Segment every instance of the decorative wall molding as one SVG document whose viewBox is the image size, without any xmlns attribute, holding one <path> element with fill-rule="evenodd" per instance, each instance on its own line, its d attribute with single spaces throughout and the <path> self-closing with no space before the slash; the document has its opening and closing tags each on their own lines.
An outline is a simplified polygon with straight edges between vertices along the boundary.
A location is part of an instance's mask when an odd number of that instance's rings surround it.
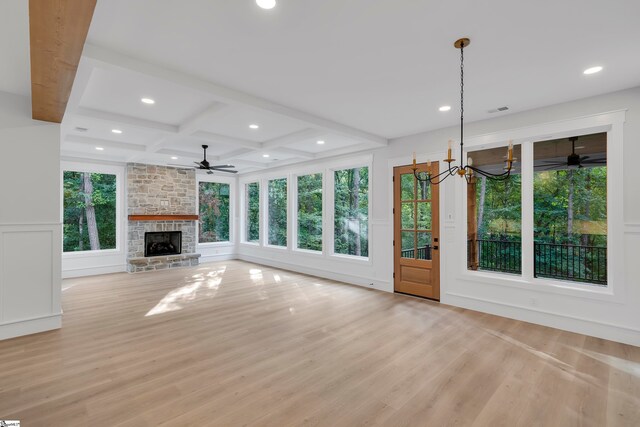
<svg viewBox="0 0 640 427">
<path fill-rule="evenodd" d="M 360 286 L 387 292 L 389 288 L 389 283 L 377 278 L 353 275 L 308 267 L 297 264 L 292 264 L 244 254 L 239 254 L 236 258 L 244 261 L 292 271 L 300 273 Z M 393 289 L 392 284 L 390 289 Z"/>
<path fill-rule="evenodd" d="M 506 303 L 499 301 L 461 294 L 453 292 L 446 292 L 442 302 L 448 304 L 468 309 L 528 322 L 582 334 L 625 343 L 636 346 L 640 346 L 640 330 L 620 325 L 597 321 L 592 319 L 562 314 L 545 310 L 538 308 Z"/>
<path fill-rule="evenodd" d="M 627 234 L 640 234 L 640 223 L 626 223 L 624 228 L 624 232 Z"/>
</svg>

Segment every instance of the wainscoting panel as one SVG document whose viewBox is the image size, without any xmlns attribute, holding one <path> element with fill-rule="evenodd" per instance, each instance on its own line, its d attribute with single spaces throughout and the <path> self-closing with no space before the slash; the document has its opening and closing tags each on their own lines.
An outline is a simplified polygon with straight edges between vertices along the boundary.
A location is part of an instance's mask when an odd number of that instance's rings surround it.
<svg viewBox="0 0 640 427">
<path fill-rule="evenodd" d="M 10 225 L 0 225 L 0 340 L 22 334 L 39 332 L 59 327 L 61 310 L 60 298 L 61 288 L 61 224 L 15 224 Z"/>
</svg>

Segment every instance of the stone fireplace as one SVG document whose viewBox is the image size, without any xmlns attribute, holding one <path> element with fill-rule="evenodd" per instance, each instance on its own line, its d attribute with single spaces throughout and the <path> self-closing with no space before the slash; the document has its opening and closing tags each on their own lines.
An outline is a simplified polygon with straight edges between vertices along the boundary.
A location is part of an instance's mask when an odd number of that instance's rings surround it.
<svg viewBox="0 0 640 427">
<path fill-rule="evenodd" d="M 140 164 L 127 164 L 128 233 L 127 262 L 129 272 L 137 272 L 198 265 L 200 254 L 196 253 L 196 223 L 197 219 L 195 170 Z"/>
</svg>

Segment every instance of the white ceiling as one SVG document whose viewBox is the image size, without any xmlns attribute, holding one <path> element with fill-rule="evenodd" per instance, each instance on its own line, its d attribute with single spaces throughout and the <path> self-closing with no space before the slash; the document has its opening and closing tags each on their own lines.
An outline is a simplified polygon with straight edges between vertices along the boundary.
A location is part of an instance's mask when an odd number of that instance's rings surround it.
<svg viewBox="0 0 640 427">
<path fill-rule="evenodd" d="M 187 163 L 200 158 L 200 144 L 207 143 L 214 161 L 235 163 L 242 172 L 386 145 L 386 139 L 457 124 L 459 90 L 459 51 L 452 47 L 453 40 L 468 35 L 473 42 L 466 52 L 466 94 L 465 117 L 470 121 L 493 117 L 487 110 L 508 104 L 511 113 L 640 85 L 640 55 L 635 54 L 640 33 L 640 2 L 636 0 L 577 0 L 521 2 L 510 0 L 479 1 L 351 0 L 279 0 L 276 8 L 267 12 L 257 7 L 254 0 L 191 0 L 183 3 L 169 0 L 99 0 L 63 127 L 63 155 L 71 156 L 165 163 L 175 154 Z M 602 64 L 603 72 L 585 77 L 583 69 Z M 110 141 L 114 144 L 97 153 L 94 147 L 99 141 Z M 144 95 L 157 100 L 152 107 L 139 102 Z M 444 103 L 454 107 L 446 114 L 437 110 Z M 73 130 L 77 126 L 89 128 L 82 136 Z M 110 129 L 116 127 L 124 131 L 122 135 L 112 135 Z M 77 147 L 84 138 L 88 148 L 80 152 Z M 260 124 L 260 130 L 250 130 L 250 123 Z"/>
</svg>

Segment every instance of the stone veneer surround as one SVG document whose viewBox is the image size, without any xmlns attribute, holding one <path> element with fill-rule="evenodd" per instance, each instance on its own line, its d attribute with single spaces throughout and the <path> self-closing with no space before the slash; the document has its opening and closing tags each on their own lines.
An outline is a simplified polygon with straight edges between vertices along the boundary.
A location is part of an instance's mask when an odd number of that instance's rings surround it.
<svg viewBox="0 0 640 427">
<path fill-rule="evenodd" d="M 196 182 L 194 170 L 134 163 L 127 165 L 127 189 L 128 215 L 197 215 L 196 204 Z M 177 267 L 198 265 L 200 254 L 196 254 L 196 221 L 186 221 L 182 220 L 174 221 L 134 221 L 128 220 L 127 264 L 129 272 L 134 272 L 156 270 Z M 165 256 L 149 257 L 144 257 L 144 233 L 155 231 L 182 231 L 182 254 Z"/>
</svg>

